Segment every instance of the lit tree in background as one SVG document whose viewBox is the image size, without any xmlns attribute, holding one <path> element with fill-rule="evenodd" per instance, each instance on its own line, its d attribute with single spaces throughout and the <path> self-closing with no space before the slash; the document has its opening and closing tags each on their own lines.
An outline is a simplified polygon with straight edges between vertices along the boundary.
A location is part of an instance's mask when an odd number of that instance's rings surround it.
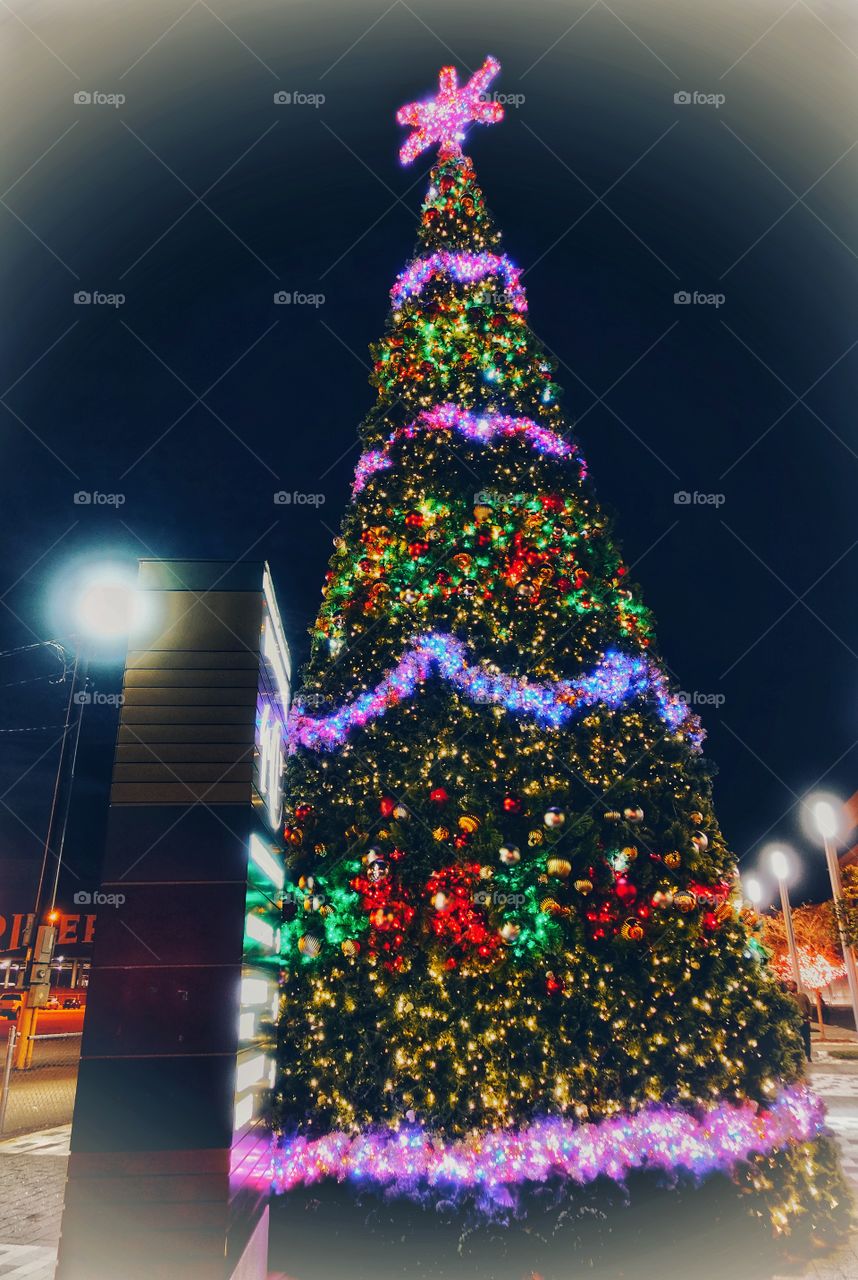
<svg viewBox="0 0 858 1280">
<path fill-rule="evenodd" d="M 409 1196 L 467 1194 L 487 1206 L 507 1203 L 523 1185 L 624 1177 L 633 1168 L 728 1172 L 766 1203 L 779 1230 L 804 1214 L 818 1224 L 842 1212 L 844 1194 L 817 1100 L 806 1090 L 795 1011 L 749 947 L 733 862 L 714 815 L 699 723 L 669 686 L 657 654 L 652 619 L 628 573 L 561 410 L 553 364 L 529 329 L 522 275 L 505 254 L 461 141 L 469 119 L 490 122 L 503 114 L 485 92 L 499 65 L 491 58 L 465 87 L 445 68 L 438 99 L 401 109 L 399 121 L 415 126 L 402 160 L 441 144 L 422 211 L 416 255 L 394 284 L 386 333 L 373 350 L 376 403 L 362 427 L 363 451 L 325 585 L 303 689 L 290 721 L 289 842 L 294 882 L 282 938 L 286 978 L 276 1103 L 284 1136 L 276 1164 L 281 1189 L 343 1177 Z"/>
<path fill-rule="evenodd" d="M 824 1038 L 824 1025 L 821 992 L 833 982 L 846 977 L 846 970 L 837 934 L 834 905 L 830 902 L 806 904 L 793 910 L 792 914 L 801 983 L 802 987 L 816 999 L 817 1017 Z M 784 981 L 795 980 L 789 954 L 785 922 L 782 911 L 774 911 L 762 917 L 762 940 L 772 957 L 772 968 L 779 978 Z"/>
<path fill-rule="evenodd" d="M 858 947 L 858 866 L 850 865 L 842 869 L 843 895 L 844 893 L 842 912 L 844 928 L 846 937 L 853 948 Z"/>
</svg>

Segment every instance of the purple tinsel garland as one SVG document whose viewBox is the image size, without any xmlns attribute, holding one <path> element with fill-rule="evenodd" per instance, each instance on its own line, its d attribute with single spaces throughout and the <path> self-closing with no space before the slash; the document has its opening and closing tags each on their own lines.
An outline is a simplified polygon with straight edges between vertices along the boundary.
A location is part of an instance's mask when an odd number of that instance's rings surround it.
<svg viewBox="0 0 858 1280">
<path fill-rule="evenodd" d="M 673 732 L 683 728 L 691 744 L 698 749 L 704 735 L 698 721 L 682 700 L 670 692 L 665 676 L 650 658 L 609 651 L 595 669 L 576 679 L 532 684 L 527 679 L 490 671 L 485 666 L 468 663 L 464 644 L 448 633 L 431 633 L 415 638 L 395 667 L 374 687 L 327 715 L 309 716 L 298 701 L 294 704 L 286 730 L 290 753 L 301 747 L 316 750 L 334 750 L 343 743 L 351 730 L 385 714 L 390 707 L 414 695 L 418 685 L 435 672 L 472 701 L 498 705 L 515 714 L 533 717 L 540 725 L 558 729 L 583 708 L 601 705 L 613 710 L 637 697 L 651 697 L 661 719 Z"/>
</svg>

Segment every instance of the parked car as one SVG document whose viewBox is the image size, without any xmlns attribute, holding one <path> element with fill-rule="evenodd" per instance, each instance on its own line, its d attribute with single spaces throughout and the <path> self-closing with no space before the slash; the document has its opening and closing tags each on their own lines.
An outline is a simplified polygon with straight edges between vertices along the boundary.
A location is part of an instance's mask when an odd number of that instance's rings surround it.
<svg viewBox="0 0 858 1280">
<path fill-rule="evenodd" d="M 16 1021 L 23 1001 L 23 994 L 19 991 L 8 991 L 0 994 L 0 1018 L 4 1018 L 12 1021 Z"/>
<path fill-rule="evenodd" d="M 81 1009 L 83 1006 L 82 1001 L 77 997 L 71 997 L 64 999 L 62 1009 Z"/>
</svg>

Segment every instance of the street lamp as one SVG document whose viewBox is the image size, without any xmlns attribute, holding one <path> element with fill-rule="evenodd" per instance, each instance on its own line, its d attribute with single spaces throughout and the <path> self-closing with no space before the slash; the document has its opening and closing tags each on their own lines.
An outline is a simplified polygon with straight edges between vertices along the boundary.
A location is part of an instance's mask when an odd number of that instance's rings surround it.
<svg viewBox="0 0 858 1280">
<path fill-rule="evenodd" d="M 63 584 L 67 604 L 76 624 L 74 660 L 34 907 L 34 927 L 27 948 L 24 972 L 25 999 L 23 1003 L 18 1067 L 29 1066 L 32 1052 L 31 1026 L 35 1010 L 43 1007 L 49 999 L 53 953 L 56 944 L 58 915 L 56 905 L 83 714 L 87 700 L 87 682 L 90 647 L 106 643 L 113 644 L 128 634 L 140 619 L 140 597 L 127 567 L 113 563 L 102 563 L 89 566 Z"/>
<path fill-rule="evenodd" d="M 836 918 L 845 964 L 855 1026 L 858 1031 L 858 976 L 854 952 L 848 941 L 844 916 L 845 905 L 839 861 L 836 850 L 836 841 L 844 832 L 844 810 L 841 802 L 835 797 L 817 793 L 804 801 L 809 816 L 811 829 L 823 843 L 831 884 Z"/>
<path fill-rule="evenodd" d="M 791 869 L 788 853 L 783 847 L 778 846 L 771 849 L 769 853 L 769 862 L 771 870 L 778 882 L 787 938 L 790 961 L 797 989 L 800 993 L 802 986 L 792 916 L 787 884 Z"/>
<path fill-rule="evenodd" d="M 763 889 L 761 883 L 757 877 L 746 877 L 743 883 L 744 894 L 747 900 L 756 908 L 759 906 L 763 898 Z"/>
</svg>

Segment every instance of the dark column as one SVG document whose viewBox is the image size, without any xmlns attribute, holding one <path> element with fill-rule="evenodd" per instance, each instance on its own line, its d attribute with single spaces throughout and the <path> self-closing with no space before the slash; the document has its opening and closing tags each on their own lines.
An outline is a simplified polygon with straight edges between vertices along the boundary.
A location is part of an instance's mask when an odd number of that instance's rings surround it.
<svg viewBox="0 0 858 1280">
<path fill-rule="evenodd" d="M 289 659 L 266 567 L 261 564 L 143 561 L 139 572 L 146 617 L 129 650 L 113 776 L 107 847 L 89 988 L 57 1280 L 213 1280 L 240 1274 L 243 1280 L 265 1280 L 267 1259 L 266 1136 L 258 1111 L 270 1070 L 266 1024 L 272 1020 L 277 995 L 279 894 L 282 886 L 279 835 L 283 732 L 288 705 Z"/>
</svg>

